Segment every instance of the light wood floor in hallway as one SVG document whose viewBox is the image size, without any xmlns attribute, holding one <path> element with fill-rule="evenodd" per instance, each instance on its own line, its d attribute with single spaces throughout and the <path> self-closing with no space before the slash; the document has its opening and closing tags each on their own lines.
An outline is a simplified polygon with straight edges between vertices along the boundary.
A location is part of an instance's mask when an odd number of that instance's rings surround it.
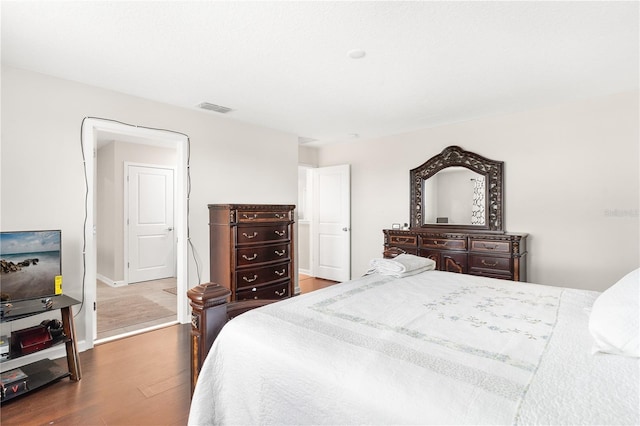
<svg viewBox="0 0 640 426">
<path fill-rule="evenodd" d="M 136 283 L 119 287 L 112 287 L 98 280 L 97 285 L 97 299 L 98 303 L 97 318 L 97 339 L 100 340 L 163 324 L 177 321 L 176 278 L 163 279 Z"/>
<path fill-rule="evenodd" d="M 22 425 L 123 425 L 186 425 L 190 403 L 190 379 L 189 350 L 190 324 L 180 324 L 97 345 L 93 349 L 80 353 L 82 380 L 78 382 L 63 379 L 44 388 L 14 399 L 2 405 L 0 412 L 0 422 L 3 426 Z M 336 283 L 330 281 L 301 276 L 299 281 L 302 294 Z M 65 362 L 64 358 L 55 361 L 63 366 Z"/>
</svg>

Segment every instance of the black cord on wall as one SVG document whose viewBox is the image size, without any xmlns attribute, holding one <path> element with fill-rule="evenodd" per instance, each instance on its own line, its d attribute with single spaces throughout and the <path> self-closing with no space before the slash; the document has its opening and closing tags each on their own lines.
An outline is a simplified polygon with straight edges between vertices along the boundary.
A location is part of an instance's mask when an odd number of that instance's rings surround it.
<svg viewBox="0 0 640 426">
<path fill-rule="evenodd" d="M 83 130 L 86 119 L 96 119 L 124 125 L 136 128 L 168 132 L 177 134 L 187 137 L 187 143 L 187 215 L 186 219 L 187 223 L 187 242 L 192 254 L 195 263 L 198 282 L 201 283 L 200 266 L 197 259 L 196 250 L 190 238 L 190 228 L 189 224 L 190 208 L 191 179 L 190 174 L 190 140 L 189 136 L 183 133 L 166 129 L 134 125 L 117 120 L 94 117 L 84 117 L 80 127 L 80 141 L 85 183 L 85 206 L 83 228 L 83 241 L 82 254 L 83 262 L 82 285 L 82 298 L 80 308 L 74 317 L 77 317 L 84 307 L 85 301 L 86 275 L 86 227 L 88 219 L 88 204 L 89 182 L 87 173 L 86 160 L 84 149 Z"/>
</svg>

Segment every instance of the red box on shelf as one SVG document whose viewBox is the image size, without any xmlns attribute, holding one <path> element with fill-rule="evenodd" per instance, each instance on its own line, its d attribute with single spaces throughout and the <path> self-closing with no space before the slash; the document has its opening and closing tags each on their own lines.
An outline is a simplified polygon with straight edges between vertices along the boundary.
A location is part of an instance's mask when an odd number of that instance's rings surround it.
<svg viewBox="0 0 640 426">
<path fill-rule="evenodd" d="M 19 353 L 21 355 L 25 355 L 50 347 L 52 343 L 52 337 L 47 327 L 40 325 L 32 327 L 14 332 L 12 332 L 11 338 L 11 342 L 15 342 L 15 348 Z"/>
</svg>

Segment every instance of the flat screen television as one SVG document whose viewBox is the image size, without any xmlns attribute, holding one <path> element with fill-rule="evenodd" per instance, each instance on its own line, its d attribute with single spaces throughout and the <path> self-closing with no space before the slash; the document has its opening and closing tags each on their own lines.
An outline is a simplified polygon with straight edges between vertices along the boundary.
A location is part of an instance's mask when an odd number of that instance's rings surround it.
<svg viewBox="0 0 640 426">
<path fill-rule="evenodd" d="M 4 302 L 8 301 L 13 302 L 17 301 L 49 297 L 62 293 L 61 230 L 35 230 L 33 231 L 0 232 L 0 261 L 1 265 L 0 278 L 0 299 Z"/>
</svg>

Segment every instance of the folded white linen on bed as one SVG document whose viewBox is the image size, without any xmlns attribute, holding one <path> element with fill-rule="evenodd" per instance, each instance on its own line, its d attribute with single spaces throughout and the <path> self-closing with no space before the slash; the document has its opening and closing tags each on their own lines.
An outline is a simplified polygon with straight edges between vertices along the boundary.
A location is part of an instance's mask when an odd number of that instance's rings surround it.
<svg viewBox="0 0 640 426">
<path fill-rule="evenodd" d="M 435 260 L 409 254 L 401 254 L 393 258 L 388 259 L 384 258 L 375 258 L 370 261 L 370 268 L 367 274 L 376 273 L 382 275 L 388 275 L 400 278 L 418 274 L 427 271 L 435 269 Z"/>
<path fill-rule="evenodd" d="M 610 355 L 592 356 L 586 308 L 591 306 L 598 293 L 433 271 L 400 279 L 388 276 L 372 275 L 292 298 L 249 312 L 233 319 L 223 328 L 201 370 L 191 406 L 189 425 L 264 424 L 638 424 L 638 365 L 633 358 Z"/>
</svg>

